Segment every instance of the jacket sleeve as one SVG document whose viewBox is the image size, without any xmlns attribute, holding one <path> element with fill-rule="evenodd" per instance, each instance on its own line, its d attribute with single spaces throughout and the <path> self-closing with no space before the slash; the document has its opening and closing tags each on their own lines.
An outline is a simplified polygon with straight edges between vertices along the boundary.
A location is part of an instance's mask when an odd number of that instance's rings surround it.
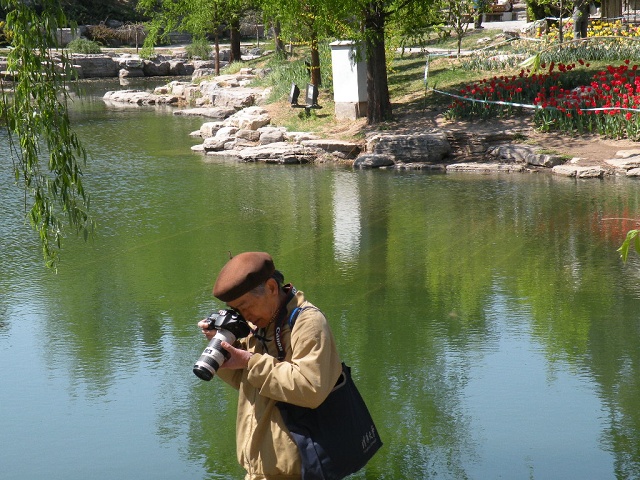
<svg viewBox="0 0 640 480">
<path fill-rule="evenodd" d="M 332 390 L 341 372 L 341 364 L 337 351 L 334 338 L 324 315 L 315 308 L 302 312 L 296 321 L 290 338 L 291 346 L 291 356 L 285 361 L 279 361 L 273 356 L 258 353 L 249 360 L 248 380 L 262 395 L 276 400 L 314 409 L 321 404 Z"/>
<path fill-rule="evenodd" d="M 223 381 L 229 385 L 236 390 L 239 390 L 242 376 L 242 370 L 220 369 L 217 372 L 217 376 Z"/>
</svg>

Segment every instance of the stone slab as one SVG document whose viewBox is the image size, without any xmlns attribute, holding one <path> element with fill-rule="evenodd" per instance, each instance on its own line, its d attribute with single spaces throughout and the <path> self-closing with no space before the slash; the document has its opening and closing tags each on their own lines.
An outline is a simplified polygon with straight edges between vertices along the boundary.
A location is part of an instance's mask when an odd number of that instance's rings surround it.
<svg viewBox="0 0 640 480">
<path fill-rule="evenodd" d="M 575 178 L 601 178 L 605 175 L 605 170 L 598 166 L 583 166 L 583 167 L 572 165 L 559 165 L 552 168 L 552 172 L 557 175 Z"/>
</svg>

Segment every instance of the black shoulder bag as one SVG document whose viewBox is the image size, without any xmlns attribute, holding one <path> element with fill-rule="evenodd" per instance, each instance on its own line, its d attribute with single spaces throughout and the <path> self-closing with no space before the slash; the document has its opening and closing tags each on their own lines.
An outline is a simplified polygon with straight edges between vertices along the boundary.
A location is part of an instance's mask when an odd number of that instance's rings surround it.
<svg viewBox="0 0 640 480">
<path fill-rule="evenodd" d="M 342 372 L 334 388 L 323 403 L 315 409 L 298 406 L 283 402 L 278 403 L 279 410 L 301 455 L 303 480 L 339 480 L 363 468 L 383 444 L 364 401 L 352 379 L 349 367 L 342 362 Z M 298 314 L 303 310 L 295 309 L 288 321 L 292 330 Z"/>
</svg>

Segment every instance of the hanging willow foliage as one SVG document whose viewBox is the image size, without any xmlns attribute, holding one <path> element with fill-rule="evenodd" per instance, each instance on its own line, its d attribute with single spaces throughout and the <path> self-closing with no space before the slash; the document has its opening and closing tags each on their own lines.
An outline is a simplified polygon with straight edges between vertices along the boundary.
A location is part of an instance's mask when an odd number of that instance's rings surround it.
<svg viewBox="0 0 640 480">
<path fill-rule="evenodd" d="M 0 4 L 8 12 L 5 28 L 10 34 L 12 48 L 7 58 L 8 70 L 12 77 L 11 81 L 2 80 L 1 89 L 0 108 L 9 136 L 16 185 L 24 189 L 25 211 L 32 226 L 39 235 L 46 266 L 54 267 L 58 259 L 65 225 L 87 238 L 94 225 L 88 214 L 89 198 L 83 187 L 81 166 L 86 164 L 86 152 L 71 127 L 67 106 L 68 94 L 65 88 L 65 81 L 72 76 L 71 64 L 63 54 L 55 54 L 58 28 L 68 24 L 56 0 L 42 0 L 37 8 L 19 0 L 0 0 Z"/>
</svg>

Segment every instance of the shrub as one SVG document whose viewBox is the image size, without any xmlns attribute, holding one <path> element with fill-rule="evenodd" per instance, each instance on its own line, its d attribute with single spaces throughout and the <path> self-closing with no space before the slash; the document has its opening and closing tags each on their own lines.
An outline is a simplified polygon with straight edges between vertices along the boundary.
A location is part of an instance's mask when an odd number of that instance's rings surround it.
<svg viewBox="0 0 640 480">
<path fill-rule="evenodd" d="M 93 25 L 87 26 L 87 37 L 92 40 L 104 46 L 119 46 L 121 42 L 119 32 L 102 24 L 97 25 Z"/>
<path fill-rule="evenodd" d="M 0 21 L 0 46 L 2 46 L 10 44 L 12 35 L 10 31 L 6 28 L 6 22 L 1 20 Z"/>
<path fill-rule="evenodd" d="M 82 38 L 76 38 L 70 42 L 67 46 L 68 50 L 73 53 L 92 54 L 97 54 L 101 53 L 101 48 L 99 44 L 93 41 Z"/>
<path fill-rule="evenodd" d="M 200 39 L 196 39 L 189 45 L 185 46 L 185 51 L 189 59 L 198 58 L 203 59 L 208 59 L 212 58 L 212 49 L 210 45 L 206 39 L 202 38 Z"/>
</svg>

